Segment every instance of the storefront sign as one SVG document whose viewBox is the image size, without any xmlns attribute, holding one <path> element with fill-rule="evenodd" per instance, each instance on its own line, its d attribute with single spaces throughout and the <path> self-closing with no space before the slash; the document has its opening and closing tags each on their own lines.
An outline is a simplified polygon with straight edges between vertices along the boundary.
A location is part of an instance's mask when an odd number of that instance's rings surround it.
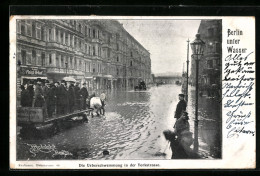
<svg viewBox="0 0 260 176">
<path fill-rule="evenodd" d="M 23 68 L 23 66 L 20 70 L 21 75 L 34 76 L 42 76 L 46 75 L 46 71 L 45 69 L 35 68 Z"/>
</svg>

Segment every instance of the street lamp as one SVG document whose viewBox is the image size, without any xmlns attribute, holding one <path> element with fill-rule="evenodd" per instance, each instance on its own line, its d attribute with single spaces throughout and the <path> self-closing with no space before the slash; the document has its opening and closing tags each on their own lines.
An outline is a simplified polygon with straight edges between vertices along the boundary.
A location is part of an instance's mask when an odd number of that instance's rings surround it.
<svg viewBox="0 0 260 176">
<path fill-rule="evenodd" d="M 65 62 L 66 70 L 66 76 L 67 78 L 67 74 L 68 64 L 69 63 Z"/>
<path fill-rule="evenodd" d="M 205 46 L 205 42 L 200 39 L 200 34 L 196 34 L 196 39 L 192 42 L 190 44 L 192 51 L 192 59 L 195 59 L 196 65 L 196 94 L 195 111 L 195 116 L 194 127 L 195 125 L 194 134 L 194 149 L 193 147 L 194 152 L 198 152 L 198 145 L 199 147 L 198 138 L 198 103 L 198 83 L 199 65 L 199 61 L 201 58 L 203 54 Z"/>
</svg>

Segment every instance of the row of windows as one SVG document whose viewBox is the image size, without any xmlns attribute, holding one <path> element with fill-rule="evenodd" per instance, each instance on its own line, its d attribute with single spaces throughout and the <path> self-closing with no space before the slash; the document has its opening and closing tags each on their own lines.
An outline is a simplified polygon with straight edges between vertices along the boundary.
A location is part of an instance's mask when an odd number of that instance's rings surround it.
<svg viewBox="0 0 260 176">
<path fill-rule="evenodd" d="M 39 39 L 46 41 L 51 41 L 52 37 L 53 39 L 54 37 L 52 33 L 52 29 L 41 26 L 40 23 L 36 23 L 36 21 L 25 20 L 21 20 L 21 21 L 18 25 L 18 33 L 20 30 L 21 34 L 30 36 L 34 38 Z M 75 37 L 76 38 L 74 41 L 74 45 L 73 46 L 72 39 L 73 35 L 65 32 L 60 32 L 63 31 L 57 28 L 56 27 L 55 37 L 57 42 L 70 46 L 81 48 L 83 42 L 79 38 Z M 85 26 L 85 31 L 86 31 L 85 35 L 95 38 L 100 38 L 101 32 L 100 30 L 96 29 L 92 29 L 87 26 Z M 79 27 L 75 28 L 80 32 L 82 32 L 82 27 L 80 23 L 79 22 Z M 120 50 L 120 46 L 117 42 L 116 46 L 116 50 Z M 110 42 L 110 38 L 109 36 L 107 40 L 109 44 Z M 126 47 L 123 47 L 124 51 L 126 52 Z M 131 51 L 131 57 L 133 57 L 133 53 Z M 79 40 L 79 42 L 75 41 L 75 40 Z"/>
</svg>

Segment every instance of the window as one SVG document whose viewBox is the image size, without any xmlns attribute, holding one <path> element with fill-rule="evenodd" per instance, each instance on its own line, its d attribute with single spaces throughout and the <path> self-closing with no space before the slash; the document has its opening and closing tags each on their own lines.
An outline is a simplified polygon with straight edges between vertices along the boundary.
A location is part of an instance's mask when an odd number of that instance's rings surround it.
<svg viewBox="0 0 260 176">
<path fill-rule="evenodd" d="M 26 63 L 26 51 L 25 50 L 21 50 L 22 64 L 25 65 Z"/>
<path fill-rule="evenodd" d="M 119 57 L 117 55 L 117 62 L 119 62 Z"/>
<path fill-rule="evenodd" d="M 90 56 L 91 52 L 91 46 L 89 46 L 88 49 L 88 53 Z"/>
<path fill-rule="evenodd" d="M 81 49 L 81 40 L 79 40 L 79 49 Z"/>
<path fill-rule="evenodd" d="M 119 75 L 119 69 L 117 67 L 117 75 Z"/>
<path fill-rule="evenodd" d="M 216 43 L 216 48 L 215 52 L 219 53 L 220 51 L 220 43 Z"/>
<path fill-rule="evenodd" d="M 81 34 L 81 24 L 79 24 L 78 29 L 79 27 L 79 31 Z"/>
<path fill-rule="evenodd" d="M 35 22 L 32 22 L 32 37 L 35 38 L 36 38 L 36 27 Z"/>
<path fill-rule="evenodd" d="M 82 63 L 83 62 L 79 61 L 79 70 L 82 70 Z"/>
<path fill-rule="evenodd" d="M 52 63 L 52 57 L 50 53 L 49 55 L 49 65 L 53 64 Z"/>
<path fill-rule="evenodd" d="M 214 35 L 214 29 L 213 28 L 209 28 L 208 31 L 208 35 L 209 37 Z"/>
<path fill-rule="evenodd" d="M 68 45 L 69 45 L 68 42 L 68 34 L 65 33 L 65 44 Z"/>
<path fill-rule="evenodd" d="M 27 25 L 26 23 L 27 29 L 27 35 L 30 36 L 31 36 L 31 28 L 30 21 L 27 21 Z"/>
<path fill-rule="evenodd" d="M 59 68 L 60 68 L 59 59 L 57 55 L 56 57 L 56 67 Z"/>
<path fill-rule="evenodd" d="M 110 49 L 108 49 L 107 52 L 107 57 L 110 58 Z"/>
<path fill-rule="evenodd" d="M 117 51 L 119 51 L 119 44 L 117 42 L 116 47 Z"/>
<path fill-rule="evenodd" d="M 56 31 L 56 41 L 59 42 L 59 34 L 57 28 Z"/>
<path fill-rule="evenodd" d="M 88 28 L 88 35 L 90 38 L 91 34 L 91 30 L 92 29 Z"/>
<path fill-rule="evenodd" d="M 71 35 L 70 38 L 71 36 L 70 40 L 71 44 L 70 43 L 71 47 L 73 44 L 73 40 L 74 36 Z"/>
<path fill-rule="evenodd" d="M 98 29 L 97 38 L 99 38 L 100 32 Z"/>
<path fill-rule="evenodd" d="M 76 48 L 76 37 L 74 37 L 74 48 Z"/>
<path fill-rule="evenodd" d="M 93 55 L 95 56 L 96 55 L 95 52 L 95 46 L 93 46 Z"/>
<path fill-rule="evenodd" d="M 36 65 L 36 51 L 34 50 L 32 50 L 32 65 Z"/>
<path fill-rule="evenodd" d="M 42 61 L 41 65 L 44 66 L 45 66 L 45 53 L 42 53 L 41 56 L 41 63 Z"/>
<path fill-rule="evenodd" d="M 75 57 L 74 62 L 74 69 L 77 69 L 77 62 Z"/>
<path fill-rule="evenodd" d="M 42 27 L 41 30 L 41 40 L 43 40 L 44 42 L 45 38 L 44 27 Z"/>
<path fill-rule="evenodd" d="M 64 62 L 64 58 L 65 57 L 61 56 L 61 62 L 60 67 L 63 68 L 64 68 L 64 64 L 65 66 Z"/>
<path fill-rule="evenodd" d="M 133 52 L 131 50 L 130 56 L 133 57 Z"/>
<path fill-rule="evenodd" d="M 86 25 L 85 28 L 85 34 L 87 37 L 88 33 L 87 35 L 88 30 Z"/>
<path fill-rule="evenodd" d="M 73 59 L 74 58 L 70 57 L 70 68 L 73 68 Z"/>
<path fill-rule="evenodd" d="M 207 67 L 209 68 L 213 68 L 213 60 L 208 60 L 207 63 Z"/>
<path fill-rule="evenodd" d="M 130 65 L 131 66 L 133 66 L 133 62 L 131 60 Z"/>
<path fill-rule="evenodd" d="M 61 32 L 60 35 L 60 41 L 62 45 L 64 41 L 63 40 L 63 32 Z"/>
<path fill-rule="evenodd" d="M 21 22 L 21 33 L 22 35 L 26 35 L 25 30 L 25 21 L 23 19 Z"/>
<path fill-rule="evenodd" d="M 93 31 L 93 38 L 97 38 L 96 37 L 95 31 L 96 32 L 94 28 Z"/>
<path fill-rule="evenodd" d="M 49 29 L 49 41 L 51 41 L 51 29 Z"/>
</svg>

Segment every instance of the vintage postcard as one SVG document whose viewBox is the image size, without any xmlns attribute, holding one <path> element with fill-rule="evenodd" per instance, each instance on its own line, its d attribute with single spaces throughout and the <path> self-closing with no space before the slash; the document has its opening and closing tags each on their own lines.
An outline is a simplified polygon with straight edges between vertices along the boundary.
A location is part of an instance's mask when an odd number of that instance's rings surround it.
<svg viewBox="0 0 260 176">
<path fill-rule="evenodd" d="M 10 169 L 207 169 L 253 169 L 256 165 L 255 93 L 255 17 L 205 17 L 120 16 L 10 16 Z"/>
</svg>

